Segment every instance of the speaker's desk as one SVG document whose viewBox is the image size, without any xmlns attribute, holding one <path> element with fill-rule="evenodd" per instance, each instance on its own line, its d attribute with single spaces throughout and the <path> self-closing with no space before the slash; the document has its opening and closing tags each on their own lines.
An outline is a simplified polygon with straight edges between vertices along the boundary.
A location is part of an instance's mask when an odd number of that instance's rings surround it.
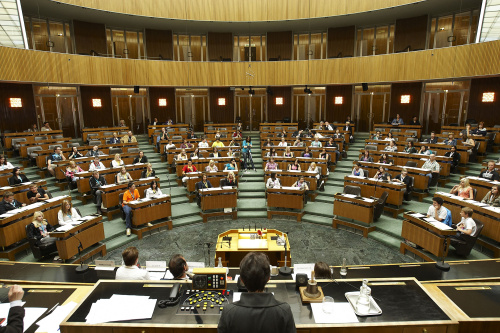
<svg viewBox="0 0 500 333">
<path fill-rule="evenodd" d="M 199 193 L 201 200 L 201 209 L 202 211 L 237 207 L 237 189 L 232 187 L 211 187 L 213 188 L 201 189 L 200 188 Z"/>
<path fill-rule="evenodd" d="M 152 198 L 144 198 L 137 200 L 128 202 L 127 205 L 132 208 L 132 233 L 137 234 L 139 239 L 141 239 L 144 232 L 160 228 L 166 226 L 170 231 L 172 228 L 172 222 L 171 218 L 172 214 L 171 207 L 171 199 L 170 195 L 165 194 Z M 146 226 L 147 223 L 152 223 L 152 226 Z"/>
<path fill-rule="evenodd" d="M 207 179 L 213 187 L 220 187 L 221 180 L 226 179 L 229 172 L 231 171 L 235 174 L 235 179 L 238 180 L 238 170 L 231 170 L 225 171 L 221 170 L 216 172 L 201 172 L 201 171 L 185 174 L 188 178 L 186 182 L 186 186 L 189 193 L 190 193 L 196 190 L 196 183 L 201 181 L 203 174 L 207 175 Z"/>
<path fill-rule="evenodd" d="M 350 185 L 351 186 L 356 186 L 360 187 L 361 191 L 361 196 L 365 197 L 369 197 L 373 196 L 379 198 L 383 192 L 388 192 L 388 197 L 386 203 L 399 207 L 402 205 L 404 192 L 406 189 L 406 185 L 401 183 L 391 182 L 378 181 L 373 179 L 354 176 L 349 175 L 344 177 L 344 186 Z"/>
<path fill-rule="evenodd" d="M 276 170 L 271 171 L 265 171 L 265 175 L 264 179 L 267 183 L 267 179 L 270 178 L 271 174 L 274 173 L 276 174 L 276 177 L 280 179 L 280 185 L 287 187 L 291 187 L 302 175 L 308 183 L 309 188 L 312 192 L 317 190 L 317 179 L 316 177 L 317 173 L 310 171 L 298 171 Z"/>
<path fill-rule="evenodd" d="M 277 265 L 282 266 L 285 259 L 285 249 L 284 245 L 277 245 L 276 236 L 284 236 L 286 242 L 287 262 L 287 266 L 290 266 L 290 246 L 287 235 L 280 231 L 273 229 L 266 229 L 260 228 L 256 225 L 249 225 L 249 228 L 239 229 L 232 229 L 218 235 L 215 251 L 215 257 L 214 262 L 217 263 L 220 256 L 223 266 L 228 267 L 239 267 L 240 262 L 247 253 L 252 252 L 263 252 L 268 255 L 271 265 Z"/>
<path fill-rule="evenodd" d="M 83 260 L 99 252 L 104 256 L 107 254 L 106 245 L 100 242 L 105 239 L 104 228 L 102 221 L 102 216 L 97 214 L 83 217 L 79 220 L 81 223 L 73 226 L 67 227 L 69 225 L 61 226 L 49 234 L 51 235 L 49 236 L 57 238 L 56 243 L 58 254 L 62 260 L 66 260 L 78 254 L 78 248 L 81 241 L 82 251 L 91 247 L 92 247 L 92 250 L 86 254 Z M 79 257 L 77 262 L 81 261 Z"/>
<path fill-rule="evenodd" d="M 374 208 L 377 202 L 376 200 L 369 198 L 361 197 L 357 197 L 353 195 L 347 194 L 343 194 L 339 193 L 335 195 L 335 200 L 333 204 L 333 208 L 334 220 L 336 220 L 334 216 L 338 216 L 358 221 L 364 223 L 368 225 L 372 223 L 374 214 Z"/>
</svg>

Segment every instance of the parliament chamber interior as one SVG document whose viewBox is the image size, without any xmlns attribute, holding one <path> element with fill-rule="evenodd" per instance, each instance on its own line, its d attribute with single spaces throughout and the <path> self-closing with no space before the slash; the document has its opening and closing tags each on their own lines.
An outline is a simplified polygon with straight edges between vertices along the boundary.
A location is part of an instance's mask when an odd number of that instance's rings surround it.
<svg viewBox="0 0 500 333">
<path fill-rule="evenodd" d="M 0 312 L 0 333 L 16 325 L 10 315 L 19 304 L 8 288 L 23 287 L 24 328 L 5 332 L 200 332 L 229 332 L 228 317 L 253 293 L 246 263 L 257 254 L 264 254 L 267 278 L 263 292 L 289 309 L 292 326 L 256 322 L 235 331 L 338 332 L 500 332 L 500 0 L 141 0 L 0 0 Z"/>
</svg>

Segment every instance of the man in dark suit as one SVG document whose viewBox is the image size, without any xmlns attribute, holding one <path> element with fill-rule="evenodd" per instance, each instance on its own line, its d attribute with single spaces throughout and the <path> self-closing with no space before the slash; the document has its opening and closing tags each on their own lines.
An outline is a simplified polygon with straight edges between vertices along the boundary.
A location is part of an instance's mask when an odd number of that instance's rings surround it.
<svg viewBox="0 0 500 333">
<path fill-rule="evenodd" d="M 22 300 L 24 293 L 23 289 L 19 285 L 14 285 L 9 288 L 8 296 L 10 304 L 10 308 L 7 319 L 8 323 L 5 327 L 0 327 L 0 333 L 22 333 L 24 327 L 23 318 L 24 320 L 25 311 L 22 305 Z"/>
<path fill-rule="evenodd" d="M 409 125 L 421 125 L 417 117 L 418 116 L 414 116 L 412 120 L 411 120 Z"/>
<path fill-rule="evenodd" d="M 351 143 L 352 142 L 353 144 L 354 140 L 354 139 L 351 125 L 349 121 L 346 121 L 345 126 L 344 125 L 343 130 L 348 132 L 349 134 L 349 138 Z"/>
<path fill-rule="evenodd" d="M 404 193 L 404 200 L 406 201 L 410 201 L 411 187 L 411 180 L 409 175 L 408 177 L 407 169 L 405 168 L 403 168 L 401 172 L 401 174 L 397 175 L 394 179 L 394 181 L 396 181 L 400 183 L 404 183 L 406 186 L 406 190 Z"/>
<path fill-rule="evenodd" d="M 202 205 L 201 204 L 201 197 L 199 193 L 200 188 L 201 189 L 212 188 L 210 181 L 208 181 L 207 176 L 206 174 L 203 174 L 201 181 L 196 183 L 195 186 L 195 190 L 196 190 L 198 206 Z"/>
<path fill-rule="evenodd" d="M 438 138 L 435 136 L 435 132 L 433 130 L 431 133 L 431 137 L 425 141 L 425 142 L 433 144 L 436 144 L 438 142 Z"/>
<path fill-rule="evenodd" d="M 14 195 L 12 192 L 8 191 L 3 194 L 3 199 L 0 203 L 0 215 L 1 215 L 11 210 L 13 210 L 22 207 L 27 205 L 23 203 L 21 203 L 15 199 L 14 200 Z"/>
<path fill-rule="evenodd" d="M 460 161 L 460 155 L 457 151 L 456 153 L 456 146 L 452 146 L 450 151 L 446 152 L 444 156 L 447 157 L 452 157 L 450 172 L 455 172 L 456 168 L 458 165 Z"/>
</svg>

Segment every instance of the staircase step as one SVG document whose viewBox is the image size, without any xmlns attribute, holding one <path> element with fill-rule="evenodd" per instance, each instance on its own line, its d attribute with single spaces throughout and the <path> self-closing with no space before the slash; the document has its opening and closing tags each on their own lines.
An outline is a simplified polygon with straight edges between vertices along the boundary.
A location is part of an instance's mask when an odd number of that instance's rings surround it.
<svg viewBox="0 0 500 333">
<path fill-rule="evenodd" d="M 267 210 L 265 210 L 261 209 L 263 210 L 258 210 L 252 211 L 246 210 L 242 211 L 238 211 L 238 218 L 267 218 Z"/>
<path fill-rule="evenodd" d="M 198 214 L 197 215 L 185 216 L 187 217 L 179 218 L 173 218 L 173 227 L 176 228 L 176 227 L 188 225 L 198 223 L 203 223 L 203 221 L 202 217 Z"/>
<path fill-rule="evenodd" d="M 253 199 L 238 200 L 238 211 L 259 210 L 266 209 L 266 199 L 264 198 L 251 198 Z"/>
</svg>

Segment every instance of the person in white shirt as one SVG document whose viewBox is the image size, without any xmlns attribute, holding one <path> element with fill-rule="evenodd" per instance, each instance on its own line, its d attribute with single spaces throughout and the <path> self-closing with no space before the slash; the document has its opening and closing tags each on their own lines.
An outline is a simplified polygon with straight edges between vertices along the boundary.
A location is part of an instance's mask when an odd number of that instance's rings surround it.
<svg viewBox="0 0 500 333">
<path fill-rule="evenodd" d="M 386 151 L 392 152 L 396 152 L 398 151 L 397 146 L 396 146 L 394 141 L 391 140 L 389 143 L 390 144 L 383 149 Z"/>
<path fill-rule="evenodd" d="M 357 163 L 353 169 L 352 171 L 352 175 L 354 176 L 365 177 L 363 169 L 361 168 L 361 164 L 359 163 Z"/>
<path fill-rule="evenodd" d="M 438 162 L 437 163 L 435 154 L 430 154 L 430 159 L 425 162 L 422 166 L 421 168 L 427 170 L 431 170 L 431 174 L 425 174 L 428 177 L 428 184 L 430 184 L 432 177 L 438 177 L 439 175 L 440 170 L 440 166 Z M 424 175 L 424 174 L 420 174 L 420 175 Z"/>
<path fill-rule="evenodd" d="M 0 155 L 0 170 L 11 169 L 15 168 L 14 167 L 11 163 L 7 161 L 7 159 L 5 155 Z"/>
<path fill-rule="evenodd" d="M 328 130 L 332 131 L 335 129 L 331 126 L 333 125 L 330 125 L 328 121 L 326 123 L 325 121 L 325 126 L 324 126 L 326 130 Z"/>
<path fill-rule="evenodd" d="M 444 202 L 442 198 L 438 197 L 434 197 L 432 205 L 429 208 L 427 213 L 427 217 L 431 217 L 437 220 L 438 221 L 443 222 L 446 218 L 447 214 L 447 210 L 442 206 L 443 202 Z"/>
<path fill-rule="evenodd" d="M 165 145 L 164 152 L 167 153 L 168 153 L 168 150 L 172 149 L 176 149 L 176 147 L 172 140 L 169 140 L 167 145 Z"/>
<path fill-rule="evenodd" d="M 124 163 L 122 159 L 121 158 L 120 154 L 115 154 L 114 160 L 111 163 L 111 164 L 113 168 L 117 168 L 124 165 Z"/>
<path fill-rule="evenodd" d="M 67 200 L 63 200 L 61 206 L 61 208 L 58 213 L 58 221 L 59 225 L 65 225 L 70 223 L 73 221 L 80 219 L 81 217 L 74 207 L 72 207 L 72 203 L 71 202 Z"/>
<path fill-rule="evenodd" d="M 94 156 L 94 161 L 90 164 L 89 169 L 89 171 L 100 170 L 106 169 L 105 168 L 105 167 L 101 161 L 100 163 L 100 159 L 96 156 L 95 158 Z"/>
<path fill-rule="evenodd" d="M 150 280 L 148 272 L 139 268 L 138 263 L 138 251 L 136 247 L 128 247 L 122 252 L 122 256 L 124 265 L 117 269 L 115 279 L 118 280 Z"/>
<path fill-rule="evenodd" d="M 199 148 L 209 148 L 209 144 L 207 142 L 206 138 L 203 138 L 203 139 L 198 145 Z"/>
<path fill-rule="evenodd" d="M 271 173 L 271 177 L 267 180 L 266 184 L 266 188 L 277 188 L 281 187 L 280 181 L 279 178 L 276 178 L 276 173 Z"/>
<path fill-rule="evenodd" d="M 158 185 L 158 182 L 155 180 L 153 180 L 150 185 L 150 189 L 149 187 L 146 191 L 146 198 L 152 198 L 156 196 L 160 196 L 164 194 L 162 192 Z"/>
<path fill-rule="evenodd" d="M 287 147 L 288 144 L 287 143 L 285 138 L 284 137 L 280 140 L 282 141 L 277 145 L 280 147 Z"/>
<path fill-rule="evenodd" d="M 461 222 L 457 224 L 457 228 L 458 232 L 456 238 L 461 238 L 460 236 L 463 234 L 469 235 L 473 235 L 476 231 L 476 225 L 475 221 L 471 218 L 473 214 L 473 210 L 469 207 L 463 207 L 460 214 L 461 216 Z"/>
</svg>

